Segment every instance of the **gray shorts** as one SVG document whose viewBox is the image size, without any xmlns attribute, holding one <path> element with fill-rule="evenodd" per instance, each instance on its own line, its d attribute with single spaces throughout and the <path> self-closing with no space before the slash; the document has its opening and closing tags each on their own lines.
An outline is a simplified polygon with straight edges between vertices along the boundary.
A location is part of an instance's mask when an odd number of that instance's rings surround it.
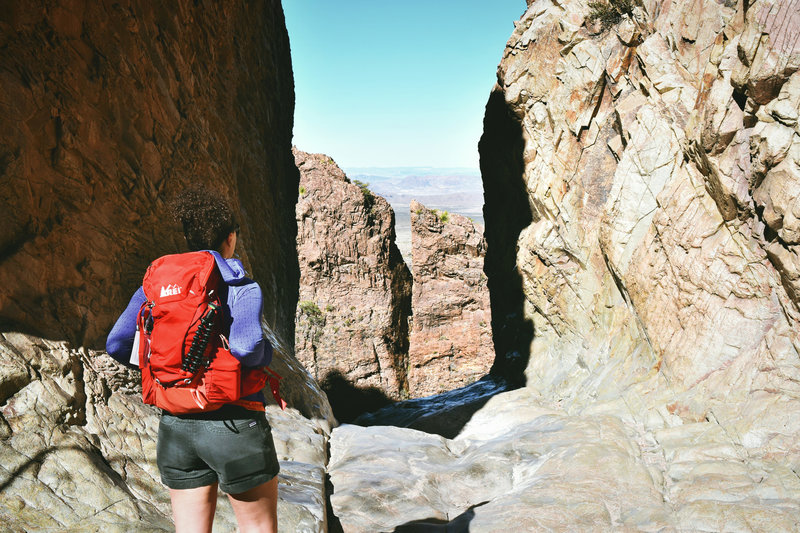
<svg viewBox="0 0 800 533">
<path fill-rule="evenodd" d="M 163 484 L 172 489 L 187 489 L 205 486 L 218 482 L 221 489 L 228 494 L 239 494 L 271 480 L 279 473 L 279 467 L 270 427 L 263 412 L 249 411 L 237 406 L 225 406 L 218 412 L 199 415 L 173 415 L 163 412 L 160 420 L 157 449 L 157 463 Z"/>
</svg>

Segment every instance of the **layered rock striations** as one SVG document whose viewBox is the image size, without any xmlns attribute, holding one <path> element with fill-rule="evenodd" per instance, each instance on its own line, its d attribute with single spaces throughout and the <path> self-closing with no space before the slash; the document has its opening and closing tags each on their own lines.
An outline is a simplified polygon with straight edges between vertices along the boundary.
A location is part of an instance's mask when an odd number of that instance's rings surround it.
<svg viewBox="0 0 800 533">
<path fill-rule="evenodd" d="M 301 178 L 296 213 L 298 230 L 297 249 L 301 270 L 296 337 L 297 357 L 328 390 L 329 394 L 337 394 L 336 388 L 348 386 L 379 391 L 394 399 L 407 395 L 408 320 L 411 302 L 411 276 L 394 241 L 394 213 L 386 200 L 371 193 L 365 184 L 352 183 L 328 156 L 294 151 Z"/>
<path fill-rule="evenodd" d="M 482 228 L 466 217 L 429 209 L 414 200 L 410 205 L 413 264 L 412 269 L 414 281 L 412 295 L 413 318 L 409 344 L 409 390 L 412 397 L 428 396 L 455 389 L 473 382 L 486 375 L 495 361 L 490 326 L 491 321 L 487 280 L 482 268 L 486 247 Z"/>
<path fill-rule="evenodd" d="M 611 2 L 604 7 L 578 1 L 531 0 L 507 45 L 487 107 L 480 149 L 485 192 L 486 260 L 498 370 L 523 373 L 528 387 L 496 396 L 478 411 L 458 436 L 449 440 L 399 428 L 387 437 L 372 429 L 338 428 L 331 435 L 333 507 L 347 531 L 388 530 L 403 524 L 442 524 L 481 530 L 570 530 L 795 531 L 800 527 L 800 418 L 800 340 L 797 290 L 795 221 L 798 214 L 798 83 L 800 55 L 798 3 L 792 0 Z M 425 479 L 411 490 L 399 489 L 400 480 Z M 494 458 L 513 458 L 508 468 Z"/>
<path fill-rule="evenodd" d="M 227 4 L 56 1 L 14 2 L 0 10 L 0 215 L 0 514 L 4 529 L 11 531 L 76 530 L 173 530 L 167 490 L 161 485 L 155 462 L 158 411 L 142 404 L 138 372 L 127 370 L 91 346 L 103 344 L 108 330 L 136 288 L 149 261 L 161 254 L 183 250 L 181 231 L 169 218 L 169 195 L 194 182 L 215 187 L 231 198 L 242 224 L 239 254 L 264 291 L 266 332 L 277 349 L 273 367 L 284 376 L 283 391 L 291 407 L 285 412 L 270 404 L 268 412 L 281 465 L 279 514 L 282 531 L 321 531 L 326 525 L 324 475 L 327 436 L 334 421 L 325 395 L 292 356 L 298 273 L 293 210 L 299 177 L 290 152 L 293 92 L 288 40 L 279 1 Z M 227 500 L 221 498 L 215 526 L 220 530 L 234 530 L 236 522 Z"/>
</svg>

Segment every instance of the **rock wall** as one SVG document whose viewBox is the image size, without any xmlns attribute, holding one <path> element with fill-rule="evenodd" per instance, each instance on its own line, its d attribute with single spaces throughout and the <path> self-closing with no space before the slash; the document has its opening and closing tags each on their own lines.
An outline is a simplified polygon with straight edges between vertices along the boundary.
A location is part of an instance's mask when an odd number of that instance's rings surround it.
<svg viewBox="0 0 800 533">
<path fill-rule="evenodd" d="M 308 154 L 295 149 L 296 162 L 301 174 L 299 199 L 296 207 L 298 260 L 301 266 L 299 303 L 297 309 L 296 345 L 298 358 L 325 387 L 329 394 L 343 394 L 342 387 L 372 388 L 396 399 L 407 395 L 408 320 L 411 301 L 411 276 L 394 241 L 394 213 L 386 200 L 351 182 L 330 158 L 321 154 Z"/>
<path fill-rule="evenodd" d="M 160 254 L 181 250 L 183 237 L 169 215 L 168 197 L 190 183 L 209 183 L 231 197 L 243 225 L 239 252 L 251 273 L 264 287 L 267 319 L 280 335 L 292 343 L 298 269 L 294 251 L 295 227 L 292 214 L 299 179 L 290 154 L 294 96 L 288 42 L 280 2 L 197 5 L 187 0 L 163 5 L 142 1 L 124 2 L 53 1 L 13 2 L 0 12 L 0 115 L 5 126 L 0 135 L 0 322 L 42 336 L 100 347 L 117 314 L 140 283 L 146 265 Z"/>
<path fill-rule="evenodd" d="M 798 203 L 800 12 L 797 0 L 713 1 L 648 0 L 605 4 L 605 23 L 590 16 L 604 8 L 581 0 L 530 0 L 507 45 L 487 107 L 480 149 L 485 192 L 486 255 L 498 373 L 524 375 L 526 387 L 494 396 L 451 440 L 403 428 L 335 428 L 331 438 L 332 505 L 346 532 L 388 530 L 402 526 L 480 530 L 617 531 L 797 531 L 800 524 L 800 384 L 800 344 L 795 231 Z"/>
<path fill-rule="evenodd" d="M 280 2 L 218 3 L 57 0 L 9 3 L 0 10 L 0 223 L 0 514 L 6 530 L 169 531 L 173 529 L 167 490 L 161 485 L 154 458 L 159 413 L 141 402 L 138 372 L 127 370 L 90 346 L 103 344 L 108 330 L 138 285 L 150 259 L 183 247 L 181 231 L 168 217 L 168 197 L 191 182 L 217 187 L 232 198 L 243 228 L 238 252 L 265 292 L 265 332 L 277 350 L 272 366 L 284 377 L 282 390 L 291 407 L 284 412 L 272 404 L 267 409 L 281 465 L 279 515 L 281 531 L 323 531 L 326 527 L 325 469 L 328 434 L 335 421 L 325 395 L 292 355 L 298 277 L 293 210 L 299 178 L 291 153 L 293 91 L 288 42 Z M 226 498 L 221 498 L 214 529 L 233 530 L 236 522 Z"/>
<path fill-rule="evenodd" d="M 525 317 L 535 331 L 526 372 L 527 381 L 543 398 L 579 409 L 603 399 L 623 398 L 662 413 L 666 424 L 675 416 L 688 423 L 713 417 L 756 447 L 776 445 L 800 429 L 771 406 L 793 404 L 798 370 L 798 303 L 792 289 L 793 221 L 799 175 L 795 154 L 798 141 L 796 83 L 800 46 L 792 37 L 800 18 L 792 2 L 757 2 L 741 4 L 646 2 L 609 29 L 585 22 L 590 9 L 578 1 L 560 6 L 544 1 L 532 3 L 510 40 L 498 71 L 499 84 L 487 109 L 487 125 L 499 120 L 516 121 L 524 149 L 512 145 L 505 153 L 482 146 L 482 167 L 487 169 L 486 190 L 497 186 L 490 178 L 495 159 L 523 161 L 520 175 L 506 175 L 505 194 L 515 194 L 524 186 L 532 221 L 517 234 L 507 232 L 498 247 L 515 247 Z M 486 204 L 487 227 L 505 219 L 507 208 L 496 193 Z"/>
<path fill-rule="evenodd" d="M 491 318 L 487 280 L 483 268 L 486 246 L 482 228 L 465 216 L 431 210 L 416 201 L 410 203 L 414 284 L 412 294 L 413 319 L 409 344 L 409 389 L 411 397 L 422 397 L 453 390 L 478 380 L 488 373 L 495 359 L 490 328 Z"/>
</svg>

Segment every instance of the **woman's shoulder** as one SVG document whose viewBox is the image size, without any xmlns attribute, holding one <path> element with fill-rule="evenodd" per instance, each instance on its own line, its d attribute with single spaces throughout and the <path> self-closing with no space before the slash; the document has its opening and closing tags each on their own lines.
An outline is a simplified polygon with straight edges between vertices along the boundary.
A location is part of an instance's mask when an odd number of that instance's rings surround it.
<svg viewBox="0 0 800 533">
<path fill-rule="evenodd" d="M 261 290 L 260 285 L 255 281 L 247 277 L 243 277 L 235 282 L 228 285 L 232 288 L 235 288 L 241 290 Z"/>
<path fill-rule="evenodd" d="M 256 299 L 260 301 L 262 297 L 262 291 L 260 285 L 255 281 L 249 278 L 243 278 L 238 283 L 229 285 L 229 300 L 235 301 L 248 300 L 252 300 Z"/>
</svg>

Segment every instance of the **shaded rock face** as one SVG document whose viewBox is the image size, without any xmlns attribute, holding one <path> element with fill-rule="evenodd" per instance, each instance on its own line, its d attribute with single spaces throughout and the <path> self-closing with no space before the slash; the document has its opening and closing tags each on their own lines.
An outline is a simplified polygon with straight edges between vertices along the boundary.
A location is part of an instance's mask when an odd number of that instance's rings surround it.
<svg viewBox="0 0 800 533">
<path fill-rule="evenodd" d="M 583 1 L 531 1 L 508 43 L 487 108 L 480 150 L 484 183 L 488 273 L 498 372 L 523 374 L 527 387 L 495 396 L 450 440 L 402 428 L 336 428 L 331 440 L 332 505 L 346 531 L 391 530 L 404 524 L 449 524 L 478 531 L 540 530 L 795 531 L 800 527 L 800 419 L 793 415 L 800 409 L 800 313 L 795 269 L 799 130 L 797 83 L 800 66 L 797 2 L 788 0 L 670 2 L 644 0 L 608 28 L 587 21 L 591 9 Z"/>
<path fill-rule="evenodd" d="M 118 313 L 138 285 L 149 260 L 184 248 L 181 231 L 171 220 L 167 198 L 190 183 L 212 184 L 231 198 L 243 226 L 238 252 L 265 292 L 265 315 L 280 334 L 292 343 L 298 269 L 294 251 L 295 229 L 292 214 L 299 180 L 290 153 L 294 98 L 288 40 L 279 1 L 232 5 L 177 2 L 163 5 L 145 2 L 78 1 L 20 2 L 5 7 L 0 15 L 0 115 L 5 125 L 0 134 L 0 322 L 43 336 L 99 347 Z"/>
<path fill-rule="evenodd" d="M 464 216 L 431 210 L 413 200 L 410 205 L 411 215 L 413 266 L 413 283 L 412 300 L 413 318 L 409 346 L 409 389 L 411 397 L 423 397 L 455 389 L 473 382 L 488 373 L 494 360 L 494 354 L 490 326 L 489 293 L 483 263 L 486 247 L 482 228 Z"/>
<path fill-rule="evenodd" d="M 386 200 L 351 182 L 329 157 L 319 154 L 308 154 L 295 149 L 295 160 L 301 174 L 299 199 L 296 207 L 298 260 L 301 266 L 299 303 L 297 309 L 296 349 L 297 357 L 315 377 L 323 382 L 331 396 L 345 395 L 347 387 L 377 390 L 394 399 L 407 395 L 408 320 L 411 301 L 411 275 L 394 242 L 394 213 Z M 377 401 L 388 400 L 378 391 Z"/>
<path fill-rule="evenodd" d="M 266 407 L 281 465 L 279 513 L 281 531 L 321 531 L 326 528 L 324 475 L 328 434 L 335 423 L 326 396 L 292 355 L 298 275 L 293 208 L 297 195 L 298 174 L 290 152 L 293 94 L 288 42 L 279 1 L 236 4 L 83 2 L 57 1 L 8 4 L 0 12 L 0 196 L 0 473 L 0 514 L 6 530 L 173 531 L 168 493 L 160 481 L 155 461 L 158 412 L 142 404 L 138 371 L 125 370 L 103 353 L 75 345 L 99 345 L 140 281 L 147 263 L 159 255 L 184 249 L 182 234 L 168 218 L 167 198 L 191 182 L 213 185 L 231 198 L 243 228 L 237 251 L 265 293 L 265 332 L 277 350 L 272 366 L 284 376 L 282 391 L 290 406 L 285 412 L 272 405 Z M 234 515 L 225 498 L 221 498 L 214 529 L 228 532 L 235 528 Z"/>
</svg>

